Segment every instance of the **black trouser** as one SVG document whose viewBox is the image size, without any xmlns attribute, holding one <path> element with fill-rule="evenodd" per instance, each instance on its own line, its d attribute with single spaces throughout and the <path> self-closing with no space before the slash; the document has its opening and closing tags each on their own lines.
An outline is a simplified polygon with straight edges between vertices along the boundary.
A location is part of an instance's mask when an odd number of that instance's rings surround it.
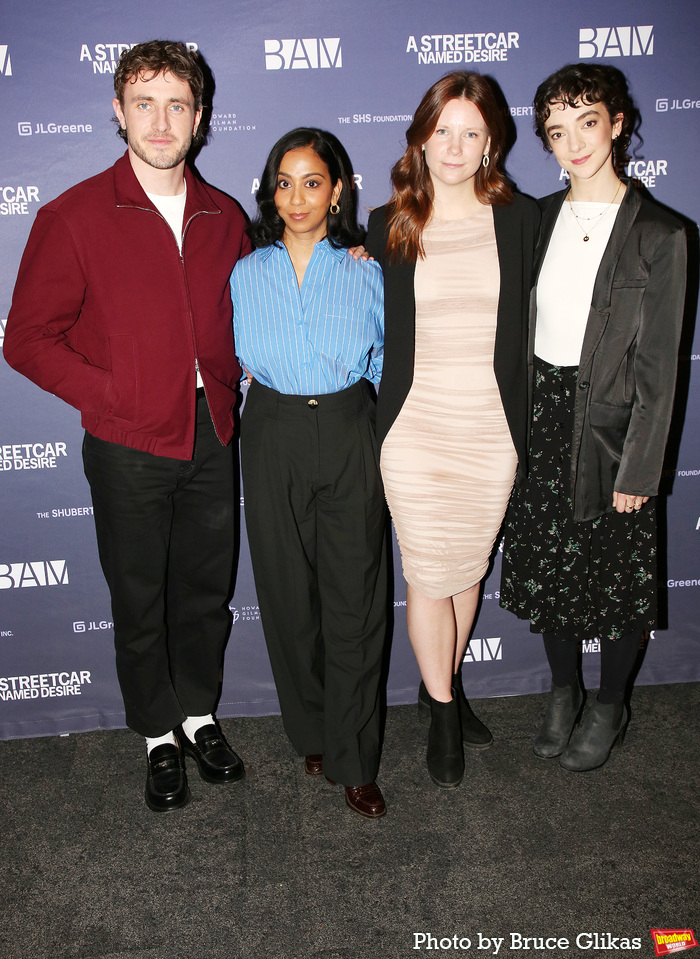
<svg viewBox="0 0 700 959">
<path fill-rule="evenodd" d="M 91 488 L 100 560 L 111 594 L 118 677 L 124 701 L 128 726 L 146 737 L 165 735 L 189 715 L 204 715 L 214 710 L 218 694 L 223 653 L 230 628 L 228 601 L 232 579 L 234 524 L 233 452 L 231 446 L 223 447 L 216 436 L 206 401 L 200 394 L 197 403 L 197 428 L 192 461 L 161 457 L 85 435 L 83 447 L 84 468 Z"/>
<path fill-rule="evenodd" d="M 249 390 L 240 428 L 246 523 L 260 611 L 286 732 L 299 755 L 323 753 L 325 774 L 344 785 L 361 785 L 376 779 L 380 748 L 379 683 L 386 629 L 387 595 L 386 548 L 386 510 L 379 472 L 374 426 L 375 401 L 371 387 L 364 381 L 340 393 L 311 397 L 282 395 L 254 381 Z"/>
</svg>

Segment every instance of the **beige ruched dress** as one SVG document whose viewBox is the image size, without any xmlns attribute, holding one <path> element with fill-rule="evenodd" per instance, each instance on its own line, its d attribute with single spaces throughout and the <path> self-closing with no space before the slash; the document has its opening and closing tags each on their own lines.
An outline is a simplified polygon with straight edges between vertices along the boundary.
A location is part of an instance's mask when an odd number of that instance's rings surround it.
<svg viewBox="0 0 700 959">
<path fill-rule="evenodd" d="M 433 220 L 422 234 L 426 258 L 417 262 L 415 274 L 416 327 L 414 377 L 407 399 L 382 445 L 381 468 L 388 504 L 394 521 L 407 582 L 425 597 L 437 599 L 454 595 L 479 582 L 485 574 L 513 484 L 517 459 L 502 405 L 493 366 L 500 274 L 492 211 L 488 205 L 464 220 Z"/>
</svg>

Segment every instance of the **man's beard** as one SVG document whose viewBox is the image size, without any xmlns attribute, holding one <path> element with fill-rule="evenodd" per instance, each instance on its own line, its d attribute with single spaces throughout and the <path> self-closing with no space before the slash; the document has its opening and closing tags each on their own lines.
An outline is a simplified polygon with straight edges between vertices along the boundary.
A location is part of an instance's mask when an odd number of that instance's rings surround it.
<svg viewBox="0 0 700 959">
<path fill-rule="evenodd" d="M 181 161 L 185 159 L 189 151 L 192 141 L 191 139 L 186 143 L 181 144 L 179 149 L 174 153 L 164 150 L 150 147 L 150 152 L 139 142 L 134 140 L 129 136 L 127 130 L 127 138 L 128 144 L 132 151 L 144 162 L 156 169 L 171 169 L 177 166 Z"/>
</svg>

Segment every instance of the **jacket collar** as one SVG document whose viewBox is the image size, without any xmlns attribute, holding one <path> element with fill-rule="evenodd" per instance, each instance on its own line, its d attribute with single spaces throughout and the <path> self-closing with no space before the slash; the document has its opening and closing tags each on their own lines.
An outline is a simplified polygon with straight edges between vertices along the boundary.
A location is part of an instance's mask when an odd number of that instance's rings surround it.
<svg viewBox="0 0 700 959">
<path fill-rule="evenodd" d="M 588 376 L 588 367 L 608 323 L 612 293 L 612 284 L 620 256 L 641 206 L 641 195 L 631 184 L 626 180 L 627 189 L 620 206 L 609 240 L 602 257 L 597 273 L 592 295 L 591 306 L 581 351 L 579 371 Z"/>
<path fill-rule="evenodd" d="M 599 310 L 608 308 L 611 302 L 613 278 L 620 256 L 639 211 L 642 202 L 640 192 L 628 181 L 624 181 L 628 187 L 623 198 L 607 245 L 602 258 L 595 283 L 592 298 L 592 307 Z"/>
<path fill-rule="evenodd" d="M 135 174 L 129 158 L 128 150 L 119 158 L 113 166 L 114 176 L 116 205 L 129 207 L 151 209 L 157 212 L 155 207 L 146 194 Z M 184 174 L 187 190 L 187 197 L 184 217 L 186 222 L 194 215 L 201 212 L 210 213 L 221 213 L 220 207 L 216 204 L 202 181 L 195 177 L 190 168 L 186 164 Z"/>
</svg>

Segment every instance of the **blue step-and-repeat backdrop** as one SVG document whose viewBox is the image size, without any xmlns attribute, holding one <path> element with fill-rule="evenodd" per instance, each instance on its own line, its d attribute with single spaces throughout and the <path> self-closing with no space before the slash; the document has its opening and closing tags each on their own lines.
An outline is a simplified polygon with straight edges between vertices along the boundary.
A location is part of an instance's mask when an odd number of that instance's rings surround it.
<svg viewBox="0 0 700 959">
<path fill-rule="evenodd" d="M 538 197 L 563 186 L 558 164 L 544 153 L 532 130 L 532 97 L 538 82 L 562 64 L 582 60 L 612 64 L 626 71 L 643 116 L 642 137 L 629 170 L 658 200 L 687 217 L 693 252 L 687 329 L 681 349 L 678 401 L 664 482 L 666 562 L 659 571 L 664 621 L 651 637 L 638 683 L 700 681 L 700 339 L 694 335 L 697 283 L 698 158 L 700 154 L 700 11 L 696 0 L 590 0 L 585 6 L 552 0 L 476 2 L 472 0 L 309 0 L 302 4 L 273 0 L 172 0 L 72 1 L 64 5 L 27 0 L 4 8 L 0 34 L 0 317 L 7 317 L 17 268 L 36 210 L 69 187 L 111 165 L 124 148 L 110 120 L 114 65 L 123 48 L 150 38 L 179 39 L 201 50 L 216 80 L 209 140 L 196 160 L 203 178 L 237 198 L 250 214 L 266 154 L 279 136 L 296 125 L 316 125 L 334 132 L 345 144 L 355 168 L 363 224 L 370 208 L 388 199 L 390 167 L 403 152 L 405 131 L 424 90 L 450 69 L 473 69 L 495 77 L 505 96 L 518 134 L 507 168 L 521 190 Z M 89 492 L 82 470 L 80 415 L 0 362 L 0 739 L 124 726 L 124 716 L 115 672 L 109 596 L 99 568 Z M 548 681 L 540 639 L 498 605 L 500 558 L 497 553 L 463 671 L 468 696 L 484 697 L 543 691 Z M 219 716 L 259 715 L 278 711 L 262 633 L 242 518 L 241 545 Z M 388 685 L 389 705 L 414 701 L 418 675 L 406 634 L 404 585 L 395 548 L 394 629 Z M 595 686 L 599 656 L 596 642 L 583 648 L 584 675 Z"/>
</svg>

